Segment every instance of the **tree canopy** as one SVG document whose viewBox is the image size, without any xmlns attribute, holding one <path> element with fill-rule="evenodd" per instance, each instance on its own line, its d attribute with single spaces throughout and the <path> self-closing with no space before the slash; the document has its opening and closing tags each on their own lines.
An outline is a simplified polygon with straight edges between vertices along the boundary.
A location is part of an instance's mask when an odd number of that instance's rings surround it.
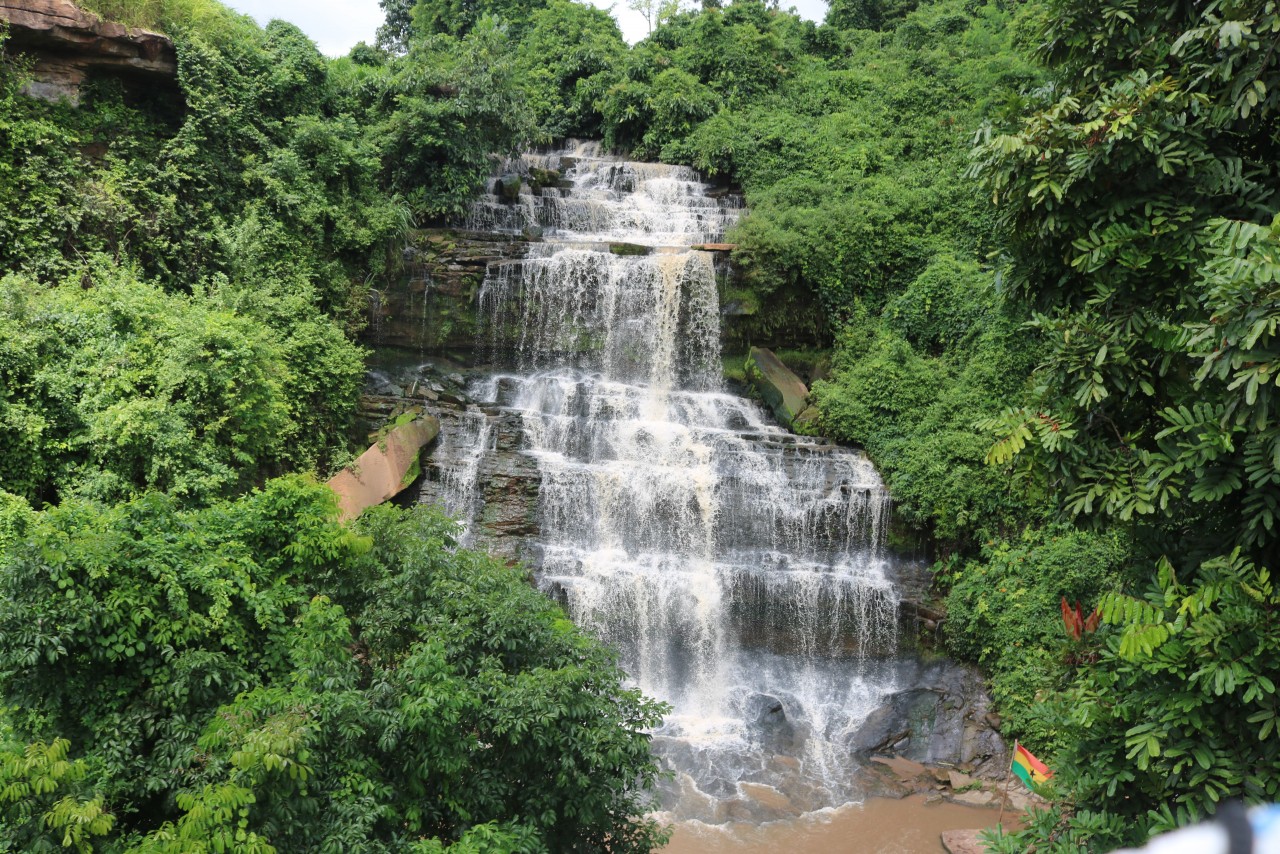
<svg viewBox="0 0 1280 854">
<path fill-rule="evenodd" d="M 295 478 L 277 480 L 240 499 L 189 512 L 158 492 L 114 506 L 74 500 L 25 519 L 0 564 L 0 696 L 19 742 L 0 746 L 0 844 L 7 850 L 54 850 L 65 833 L 105 851 L 282 850 L 430 851 L 453 844 L 464 850 L 649 850 L 660 839 L 654 823 L 633 819 L 656 773 L 644 730 L 658 722 L 661 707 L 624 687 L 612 654 L 580 632 L 518 572 L 485 555 L 455 548 L 452 522 L 429 509 L 377 508 L 354 531 L 336 522 L 336 501 L 329 490 Z"/>
<path fill-rule="evenodd" d="M 1055 82 L 1018 121 L 982 134 L 973 169 L 997 203 L 1012 285 L 1033 313 L 1031 324 L 1049 348 L 1025 403 L 984 424 L 996 433 L 992 462 L 1016 461 L 1023 475 L 1051 487 L 1066 515 L 1091 528 L 1126 527 L 1137 544 L 1129 584 L 1100 597 L 1105 631 L 1096 642 L 1097 661 L 1071 675 L 1061 702 L 1044 707 L 1062 729 L 1064 791 L 1076 813 L 1064 832 L 1052 834 L 1062 851 L 1084 843 L 1105 848 L 1202 817 L 1227 797 L 1274 802 L 1280 795 L 1276 670 L 1280 639 L 1272 613 L 1280 602 L 1268 572 L 1277 555 L 1275 529 L 1280 464 L 1271 343 L 1277 311 L 1275 117 L 1280 76 L 1272 58 L 1280 17 L 1268 3 L 1087 4 L 1056 0 L 1046 4 L 1040 55 Z"/>
<path fill-rule="evenodd" d="M 895 537 L 929 546 L 951 652 L 983 664 L 1007 726 L 1056 768 L 1053 808 L 993 844 L 1000 851 L 1110 849 L 1207 815 L 1225 798 L 1280 799 L 1276 534 L 1280 508 L 1278 183 L 1279 13 L 1265 0 L 1142 3 L 1132 0 L 837 0 L 818 24 L 759 0 L 651 6 L 652 34 L 629 49 L 608 13 L 570 0 L 471 3 L 388 0 L 377 42 L 330 61 L 292 24 L 260 26 L 210 0 L 87 0 L 103 16 L 172 33 L 179 53 L 178 97 L 93 79 L 77 108 L 24 97 L 22 62 L 4 55 L 0 72 L 0 850 L 649 850 L 661 834 L 638 816 L 655 771 L 643 733 L 662 710 L 625 687 L 609 653 L 579 634 L 519 573 L 453 544 L 447 522 L 426 511 L 376 510 L 353 529 L 336 524 L 328 495 L 296 473 L 324 473 L 346 458 L 361 372 L 358 333 L 369 288 L 397 275 L 406 230 L 463 213 L 496 163 L 528 144 L 588 135 L 632 156 L 685 164 L 744 197 L 751 212 L 729 236 L 738 276 L 721 284 L 741 345 L 770 344 L 809 380 L 823 433 L 865 447 L 896 497 Z M 1060 632 L 1063 597 L 1099 607 L 1096 631 Z"/>
</svg>

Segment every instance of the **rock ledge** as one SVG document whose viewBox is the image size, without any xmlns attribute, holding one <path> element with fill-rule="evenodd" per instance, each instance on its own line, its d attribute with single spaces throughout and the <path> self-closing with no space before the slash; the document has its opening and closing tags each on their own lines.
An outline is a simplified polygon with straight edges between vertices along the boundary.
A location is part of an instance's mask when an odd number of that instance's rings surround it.
<svg viewBox="0 0 1280 854">
<path fill-rule="evenodd" d="M 165 35 L 105 21 L 65 0 L 0 0 L 0 20 L 8 23 L 9 39 L 5 49 L 27 55 L 33 59 L 32 77 L 23 90 L 31 96 L 54 102 L 65 100 L 78 105 L 81 86 L 92 72 L 103 72 L 171 86 L 176 82 L 177 60 L 173 42 Z"/>
</svg>

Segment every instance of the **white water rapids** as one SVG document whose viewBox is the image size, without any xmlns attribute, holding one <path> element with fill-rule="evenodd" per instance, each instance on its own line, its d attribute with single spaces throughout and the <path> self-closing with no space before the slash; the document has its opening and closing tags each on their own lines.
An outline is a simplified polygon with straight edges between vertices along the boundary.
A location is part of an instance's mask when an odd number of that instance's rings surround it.
<svg viewBox="0 0 1280 854">
<path fill-rule="evenodd" d="M 528 549 L 540 587 L 565 602 L 574 621 L 616 647 L 634 684 L 674 708 L 654 737 L 655 749 L 673 773 L 656 806 L 669 818 L 709 822 L 780 817 L 857 800 L 847 738 L 895 685 L 894 662 L 898 601 L 883 544 L 889 497 L 863 454 L 781 430 L 751 401 L 724 391 L 721 380 L 719 309 L 713 255 L 689 247 L 718 240 L 741 213 L 732 199 L 712 197 L 691 169 L 626 162 L 585 143 L 526 159 L 523 168 L 559 170 L 564 181 L 509 203 L 488 195 L 474 209 L 467 227 L 492 232 L 541 231 L 525 259 L 491 264 L 479 297 L 498 372 L 471 384 L 470 395 L 520 422 L 519 453 L 537 464 L 537 526 Z M 447 427 L 434 454 L 441 495 L 473 532 L 480 514 L 479 460 L 495 451 L 492 417 L 475 408 Z"/>
</svg>

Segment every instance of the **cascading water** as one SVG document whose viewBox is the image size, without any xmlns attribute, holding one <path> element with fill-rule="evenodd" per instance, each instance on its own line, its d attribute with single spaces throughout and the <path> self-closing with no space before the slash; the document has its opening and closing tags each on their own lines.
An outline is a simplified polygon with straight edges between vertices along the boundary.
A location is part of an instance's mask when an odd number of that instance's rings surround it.
<svg viewBox="0 0 1280 854">
<path fill-rule="evenodd" d="M 711 197 L 691 169 L 626 162 L 581 143 L 560 152 L 528 158 L 524 167 L 559 171 L 562 184 L 506 203 L 491 195 L 476 205 L 468 227 L 493 232 L 542 232 L 524 259 L 491 264 L 479 297 L 496 359 L 508 367 L 470 389 L 488 408 L 465 413 L 454 448 L 436 450 L 444 483 L 430 494 L 448 497 L 466 521 L 475 517 L 477 461 L 494 443 L 488 420 L 502 413 L 519 418 L 521 452 L 537 463 L 537 529 L 527 550 L 541 588 L 565 601 L 573 619 L 619 649 L 623 666 L 640 688 L 674 707 L 653 742 L 674 773 L 657 806 L 670 818 L 708 821 L 780 817 L 856 799 L 847 737 L 895 684 L 897 596 L 882 547 L 889 498 L 873 468 L 861 453 L 789 433 L 770 423 L 756 404 L 722 390 L 717 290 L 711 254 L 689 247 L 719 239 L 740 213 L 732 200 Z"/>
</svg>

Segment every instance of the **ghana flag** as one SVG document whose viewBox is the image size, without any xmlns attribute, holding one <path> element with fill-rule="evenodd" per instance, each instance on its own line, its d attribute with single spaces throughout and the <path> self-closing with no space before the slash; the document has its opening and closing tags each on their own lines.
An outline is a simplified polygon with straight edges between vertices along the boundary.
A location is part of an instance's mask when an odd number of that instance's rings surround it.
<svg viewBox="0 0 1280 854">
<path fill-rule="evenodd" d="M 1044 764 L 1019 743 L 1015 742 L 1015 749 L 1012 764 L 1012 770 L 1029 788 L 1036 789 L 1054 775 Z"/>
</svg>

